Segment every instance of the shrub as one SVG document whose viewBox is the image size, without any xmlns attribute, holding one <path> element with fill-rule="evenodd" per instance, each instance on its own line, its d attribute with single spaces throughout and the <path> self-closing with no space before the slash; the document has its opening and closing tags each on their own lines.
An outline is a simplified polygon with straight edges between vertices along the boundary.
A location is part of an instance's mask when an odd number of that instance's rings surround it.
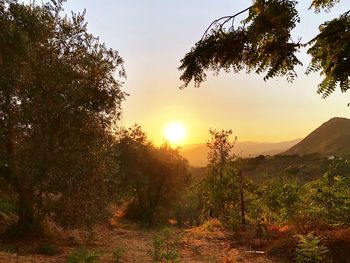
<svg viewBox="0 0 350 263">
<path fill-rule="evenodd" d="M 17 213 L 17 208 L 16 204 L 10 201 L 0 198 L 0 212 L 9 213 Z"/>
<path fill-rule="evenodd" d="M 178 262 L 178 249 L 177 251 L 178 242 L 180 238 L 180 236 L 175 234 L 174 231 L 168 228 L 163 228 L 165 229 L 161 230 L 159 234 L 155 235 L 154 239 L 153 240 L 153 250 L 149 251 L 149 253 L 153 260 L 153 262 L 174 262 L 172 263 Z"/>
<path fill-rule="evenodd" d="M 309 218 L 310 222 L 312 219 L 313 223 L 319 226 L 326 225 L 336 226 L 339 225 L 348 225 L 350 221 L 350 192 L 347 180 L 349 180 L 343 176 L 334 176 L 328 171 L 324 176 L 305 185 L 304 188 L 305 193 L 304 198 L 305 202 L 303 215 Z"/>
<path fill-rule="evenodd" d="M 0 252 L 10 253 L 12 254 L 16 254 L 18 251 L 17 247 L 13 245 L 9 244 L 0 244 Z"/>
<path fill-rule="evenodd" d="M 68 257 L 67 259 L 67 263 L 95 263 L 100 256 L 101 255 L 99 252 L 93 251 L 88 250 L 84 248 L 77 250 L 72 252 Z"/>
<path fill-rule="evenodd" d="M 9 238 L 18 238 L 22 236 L 23 236 L 24 227 L 20 226 L 16 223 L 10 224 L 7 228 L 5 232 L 5 236 Z M 45 234 L 45 230 L 43 226 L 38 222 L 34 222 L 25 230 L 27 231 L 26 234 L 31 236 L 32 237 L 41 237 Z"/>
<path fill-rule="evenodd" d="M 298 239 L 299 239 L 296 250 L 296 262 L 299 263 L 311 263 L 326 262 L 326 255 L 328 251 L 328 249 L 319 242 L 321 242 L 320 238 L 316 236 L 311 232 L 312 233 L 310 233 L 306 235 L 298 235 Z"/>
<path fill-rule="evenodd" d="M 113 254 L 114 258 L 114 262 L 119 263 L 123 254 L 125 253 L 125 249 L 122 247 L 118 247 L 114 249 Z"/>
<path fill-rule="evenodd" d="M 48 243 L 42 243 L 41 245 L 40 243 L 36 249 L 36 253 L 44 255 L 55 255 L 59 253 L 58 249 L 55 245 Z"/>
<path fill-rule="evenodd" d="M 216 229 L 221 229 L 223 226 L 220 220 L 216 219 L 211 219 L 209 220 L 208 220 L 203 223 L 203 227 L 209 231 L 214 231 Z"/>
</svg>

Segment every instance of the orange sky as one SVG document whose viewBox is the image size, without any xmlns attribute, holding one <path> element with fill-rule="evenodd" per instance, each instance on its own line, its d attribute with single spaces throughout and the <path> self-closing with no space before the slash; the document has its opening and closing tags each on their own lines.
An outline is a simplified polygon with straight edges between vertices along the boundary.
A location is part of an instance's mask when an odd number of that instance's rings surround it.
<svg viewBox="0 0 350 263">
<path fill-rule="evenodd" d="M 207 81 L 198 90 L 191 85 L 186 90 L 179 90 L 180 83 L 179 78 L 181 73 L 177 69 L 180 60 L 190 49 L 213 19 L 226 15 L 235 13 L 250 5 L 250 0 L 179 0 L 175 1 L 153 0 L 139 2 L 119 0 L 115 1 L 105 0 L 96 1 L 70 0 L 65 9 L 77 11 L 87 9 L 88 28 L 110 47 L 118 50 L 124 59 L 128 77 L 123 88 L 130 94 L 123 106 L 123 126 L 130 126 L 135 123 L 140 124 L 152 140 L 157 144 L 164 140 L 163 130 L 166 123 L 173 121 L 183 122 L 187 129 L 187 136 L 184 143 L 207 142 L 209 128 L 232 129 L 240 141 L 262 141 L 275 142 L 295 139 L 305 136 L 322 123 L 335 116 L 349 117 L 350 109 L 346 106 L 350 100 L 349 95 L 337 92 L 325 100 L 316 93 L 317 85 L 322 79 L 316 74 L 305 76 L 304 72 L 310 59 L 304 51 L 299 55 L 305 66 L 298 68 L 299 77 L 292 85 L 282 78 L 266 82 L 262 80 L 263 76 L 240 74 L 223 74 L 213 77 L 209 72 Z M 317 15 L 307 9 L 311 0 L 298 5 L 303 24 L 293 31 L 295 39 L 300 36 L 304 42 L 310 40 L 315 34 L 320 23 L 335 17 L 349 9 L 349 4 L 344 0 L 328 14 L 324 13 Z"/>
</svg>

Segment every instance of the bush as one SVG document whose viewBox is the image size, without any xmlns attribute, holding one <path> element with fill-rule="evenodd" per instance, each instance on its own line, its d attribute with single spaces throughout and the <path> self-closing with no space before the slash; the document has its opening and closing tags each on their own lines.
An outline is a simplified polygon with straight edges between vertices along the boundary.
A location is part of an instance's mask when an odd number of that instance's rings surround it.
<svg viewBox="0 0 350 263">
<path fill-rule="evenodd" d="M 296 262 L 299 263 L 311 263 L 326 262 L 326 254 L 328 253 L 328 249 L 319 242 L 321 242 L 320 238 L 316 236 L 312 233 L 310 233 L 306 235 L 298 235 L 299 240 L 297 245 L 296 252 Z"/>
<path fill-rule="evenodd" d="M 118 247 L 113 250 L 114 261 L 115 263 L 119 263 L 123 254 L 125 253 L 125 249 L 122 247 Z"/>
<path fill-rule="evenodd" d="M 190 195 L 192 196 L 186 197 L 184 201 L 177 204 L 174 209 L 173 215 L 177 222 L 178 226 L 185 226 L 183 225 L 189 226 L 198 225 L 200 221 L 200 217 L 199 200 L 194 195 Z"/>
<path fill-rule="evenodd" d="M 95 263 L 100 256 L 101 254 L 98 252 L 94 251 L 90 251 L 84 248 L 77 250 L 72 252 L 68 257 L 67 259 L 67 263 Z"/>
<path fill-rule="evenodd" d="M 219 229 L 223 228 L 223 226 L 220 220 L 216 219 L 212 219 L 208 220 L 203 223 L 203 227 L 209 231 L 214 231 L 215 229 Z"/>
<path fill-rule="evenodd" d="M 317 227 L 324 225 L 327 226 L 337 226 L 341 225 L 345 226 L 349 224 L 350 220 L 350 195 L 349 184 L 346 177 L 339 175 L 334 176 L 328 171 L 324 176 L 305 185 L 304 188 L 305 194 L 303 195 L 304 203 L 304 208 L 303 215 L 309 219 Z"/>
<path fill-rule="evenodd" d="M 159 234 L 155 235 L 154 239 L 153 240 L 153 250 L 149 251 L 149 253 L 153 260 L 153 262 L 174 262 L 172 263 L 178 262 L 178 252 L 177 248 L 180 237 L 174 233 L 174 231 L 168 228 L 163 228 L 165 229 L 161 230 Z"/>
<path fill-rule="evenodd" d="M 55 255 L 59 253 L 58 249 L 55 245 L 47 243 L 42 243 L 41 245 L 40 243 L 36 249 L 36 253 L 38 254 L 47 255 Z"/>
<path fill-rule="evenodd" d="M 26 235 L 30 235 L 32 238 L 37 237 L 35 238 L 42 237 L 45 235 L 45 228 L 39 222 L 35 221 L 24 231 L 26 231 Z M 14 224 L 9 225 L 6 230 L 5 232 L 5 236 L 9 238 L 16 238 L 23 237 L 24 229 L 23 227 L 18 225 L 17 223 L 12 223 Z"/>
<path fill-rule="evenodd" d="M 13 245 L 9 244 L 0 244 L 0 252 L 10 253 L 12 254 L 16 254 L 18 251 L 17 247 Z"/>
<path fill-rule="evenodd" d="M 0 212 L 9 213 L 17 213 L 17 206 L 13 203 L 7 200 L 0 198 Z"/>
</svg>

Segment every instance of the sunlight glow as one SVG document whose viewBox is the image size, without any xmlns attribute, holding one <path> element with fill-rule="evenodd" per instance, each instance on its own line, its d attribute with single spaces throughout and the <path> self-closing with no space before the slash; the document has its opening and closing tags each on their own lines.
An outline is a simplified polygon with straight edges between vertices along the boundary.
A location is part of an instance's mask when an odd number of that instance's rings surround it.
<svg viewBox="0 0 350 263">
<path fill-rule="evenodd" d="M 166 140 L 171 144 L 179 144 L 182 142 L 186 135 L 186 130 L 183 124 L 182 124 L 178 122 L 172 122 L 168 124 L 167 124 L 164 130 L 164 135 Z"/>
</svg>

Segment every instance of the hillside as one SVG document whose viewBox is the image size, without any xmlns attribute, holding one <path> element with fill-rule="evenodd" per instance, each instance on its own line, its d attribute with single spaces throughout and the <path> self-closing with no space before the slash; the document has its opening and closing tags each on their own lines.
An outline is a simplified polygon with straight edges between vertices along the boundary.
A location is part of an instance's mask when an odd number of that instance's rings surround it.
<svg viewBox="0 0 350 263">
<path fill-rule="evenodd" d="M 245 157 L 254 157 L 260 155 L 274 155 L 284 151 L 288 149 L 302 140 L 303 139 L 298 139 L 290 141 L 274 143 L 262 142 L 248 142 L 250 141 L 242 142 L 236 142 L 234 149 L 234 153 L 240 156 Z M 181 155 L 187 159 L 191 165 L 196 166 L 205 166 L 207 163 L 207 159 L 208 149 L 205 143 L 201 144 L 195 144 L 183 146 L 180 150 Z"/>
<path fill-rule="evenodd" d="M 302 141 L 295 145 L 282 154 L 289 155 L 295 155 L 293 154 L 302 155 L 316 153 L 326 155 L 337 155 L 350 154 L 350 119 L 336 117 L 331 119 L 323 124 L 318 128 L 312 132 L 304 139 Z"/>
</svg>

